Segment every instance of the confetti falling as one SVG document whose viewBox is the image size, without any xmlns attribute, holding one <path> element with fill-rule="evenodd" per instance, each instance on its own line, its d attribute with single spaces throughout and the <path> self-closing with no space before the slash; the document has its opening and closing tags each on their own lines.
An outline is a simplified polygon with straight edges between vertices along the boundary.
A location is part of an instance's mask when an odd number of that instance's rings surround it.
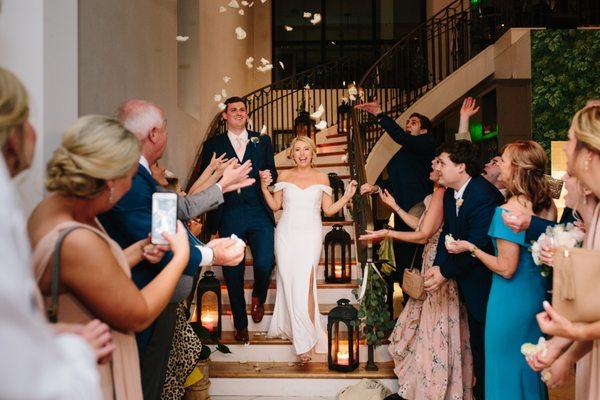
<svg viewBox="0 0 600 400">
<path fill-rule="evenodd" d="M 225 83 L 228 84 L 231 79 L 231 77 L 227 76 L 225 76 L 222 78 Z"/>
<path fill-rule="evenodd" d="M 327 128 L 327 121 L 321 120 L 323 121 L 321 121 L 314 126 L 319 130 L 322 130 L 326 128 Z"/>
<path fill-rule="evenodd" d="M 219 12 L 222 13 L 226 12 L 227 10 L 227 8 L 223 6 L 220 6 L 219 8 Z"/>
<path fill-rule="evenodd" d="M 215 102 L 220 102 L 222 99 L 222 95 L 220 94 L 215 94 L 213 98 Z"/>
<path fill-rule="evenodd" d="M 312 17 L 312 13 L 310 12 L 306 12 L 306 10 L 303 14 L 303 18 L 304 18 L 308 19 Z"/>
<path fill-rule="evenodd" d="M 285 67 L 283 62 L 281 61 L 279 61 L 279 65 L 281 66 L 282 70 L 285 70 Z"/>
<path fill-rule="evenodd" d="M 250 69 L 254 67 L 253 66 L 254 58 L 252 57 L 248 57 L 245 62 L 247 67 Z"/>
<path fill-rule="evenodd" d="M 292 31 L 293 31 L 294 28 L 292 26 L 286 25 L 285 24 L 284 29 L 289 32 Z"/>
<path fill-rule="evenodd" d="M 240 7 L 237 1 L 235 0 L 231 0 L 228 4 L 229 7 L 234 8 L 238 8 Z"/>
<path fill-rule="evenodd" d="M 238 13 L 243 16 L 245 13 L 246 12 L 242 9 L 240 9 L 239 8 Z"/>
<path fill-rule="evenodd" d="M 321 15 L 322 14 L 316 13 L 312 16 L 314 17 L 310 20 L 311 24 L 315 25 L 320 23 L 322 19 Z"/>
<path fill-rule="evenodd" d="M 177 36 L 176 39 L 177 42 L 187 42 L 185 41 L 189 40 L 189 36 Z"/>
<path fill-rule="evenodd" d="M 246 38 L 246 34 L 245 30 L 238 26 L 235 30 L 236 36 L 238 40 L 242 40 Z"/>
</svg>

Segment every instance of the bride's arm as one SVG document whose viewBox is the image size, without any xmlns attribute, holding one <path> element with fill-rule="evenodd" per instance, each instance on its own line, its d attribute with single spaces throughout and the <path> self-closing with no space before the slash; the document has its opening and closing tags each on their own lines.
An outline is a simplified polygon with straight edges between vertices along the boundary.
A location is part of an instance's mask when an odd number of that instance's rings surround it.
<svg viewBox="0 0 600 400">
<path fill-rule="evenodd" d="M 347 203 L 351 200 L 356 191 L 357 186 L 357 182 L 353 180 L 348 185 L 344 194 L 337 202 L 333 203 L 332 197 L 328 194 L 324 192 L 322 199 L 322 207 L 323 211 L 326 216 L 331 216 L 337 213 Z M 327 187 L 328 185 L 328 178 L 327 180 Z"/>
<path fill-rule="evenodd" d="M 264 171 L 260 171 L 261 190 L 263 194 L 265 200 L 268 206 L 274 211 L 278 211 L 282 206 L 283 197 L 283 193 L 281 190 L 274 193 L 271 193 L 268 188 L 272 181 L 270 171 L 266 170 Z M 286 174 L 282 173 L 279 178 L 279 181 Z"/>
</svg>

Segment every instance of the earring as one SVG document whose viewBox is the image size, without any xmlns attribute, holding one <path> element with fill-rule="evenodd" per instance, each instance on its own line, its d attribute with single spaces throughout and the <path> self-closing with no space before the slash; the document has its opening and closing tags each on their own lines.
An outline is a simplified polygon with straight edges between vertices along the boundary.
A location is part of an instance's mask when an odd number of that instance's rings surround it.
<svg viewBox="0 0 600 400">
<path fill-rule="evenodd" d="M 592 157 L 589 157 L 585 159 L 584 164 L 584 171 L 586 171 L 587 173 L 589 166 L 589 162 L 591 158 Z"/>
<path fill-rule="evenodd" d="M 109 189 L 109 202 L 110 204 L 114 204 L 114 189 L 115 188 L 111 187 Z"/>
</svg>

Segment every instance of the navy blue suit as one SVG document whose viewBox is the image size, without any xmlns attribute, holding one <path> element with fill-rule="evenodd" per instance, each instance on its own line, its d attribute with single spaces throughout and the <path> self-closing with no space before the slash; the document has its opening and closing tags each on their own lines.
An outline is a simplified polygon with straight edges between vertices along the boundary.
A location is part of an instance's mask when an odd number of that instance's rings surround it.
<svg viewBox="0 0 600 400">
<path fill-rule="evenodd" d="M 258 298 L 261 305 L 266 299 L 270 277 L 274 264 L 274 228 L 275 222 L 273 212 L 266 203 L 261 191 L 259 174 L 260 170 L 270 170 L 274 181 L 278 180 L 275 167 L 274 152 L 269 136 L 249 131 L 245 154 L 242 163 L 251 160 L 253 166 L 249 177 L 257 179 L 253 185 L 242 189 L 239 193 L 235 191 L 224 194 L 224 203 L 215 210 L 208 213 L 206 225 L 210 233 L 218 232 L 222 238 L 234 234 L 248 243 L 253 256 L 254 278 L 254 286 L 252 296 Z M 245 259 L 237 266 L 223 268 L 223 274 L 227 287 L 236 330 L 246 329 L 248 324 L 244 294 L 244 281 Z M 204 145 L 202 157 L 201 171 L 209 165 L 212 156 L 215 152 L 218 157 L 225 152 L 227 158 L 237 157 L 234 149 L 227 134 L 220 134 L 208 140 Z"/>
<path fill-rule="evenodd" d="M 391 159 L 386 167 L 388 179 L 378 179 L 377 184 L 384 189 L 388 189 L 398 204 L 403 210 L 407 211 L 416 204 L 420 202 L 433 191 L 433 184 L 428 177 L 431 169 L 431 163 L 435 156 L 436 141 L 431 133 L 414 136 L 406 132 L 391 118 L 385 115 L 379 118 L 379 123 L 393 140 L 402 146 Z M 396 262 L 396 270 L 393 274 L 395 280 L 402 283 L 404 269 L 410 266 L 417 245 L 398 241 L 394 241 L 394 250 Z M 399 231 L 412 231 L 400 218 L 395 218 L 395 229 Z M 414 265 L 420 266 L 418 256 Z"/>
<path fill-rule="evenodd" d="M 152 196 L 157 190 L 157 184 L 148 170 L 140 164 L 137 172 L 133 179 L 131 188 L 111 210 L 99 216 L 100 221 L 109 235 L 113 239 L 123 248 L 127 247 L 138 241 L 147 237 L 151 230 L 152 210 Z M 158 264 L 152 264 L 144 260 L 135 266 L 131 271 L 133 280 L 137 287 L 141 289 L 154 279 L 172 258 L 172 253 L 168 252 Z M 200 267 L 202 256 L 199 250 L 195 246 L 190 234 L 190 258 L 184 274 L 194 276 Z M 152 325 L 145 330 L 136 334 L 140 355 L 142 355 L 152 335 L 154 326 Z"/>
<path fill-rule="evenodd" d="M 456 279 L 461 294 L 466 304 L 468 312 L 471 346 L 473 355 L 474 371 L 477 378 L 477 384 L 474 389 L 477 399 L 483 399 L 484 393 L 484 332 L 486 308 L 491 286 L 492 272 L 480 261 L 468 252 L 457 254 L 448 254 L 445 245 L 445 235 L 450 234 L 457 240 L 467 240 L 488 254 L 494 254 L 494 248 L 488 232 L 495 209 L 504 203 L 504 198 L 498 189 L 481 176 L 474 176 L 468 184 L 462 196 L 463 202 L 456 215 L 456 201 L 454 197 L 454 190 L 447 189 L 444 196 L 444 225 L 438 244 L 436 258 L 433 265 L 439 266 L 441 274 L 448 279 Z"/>
</svg>

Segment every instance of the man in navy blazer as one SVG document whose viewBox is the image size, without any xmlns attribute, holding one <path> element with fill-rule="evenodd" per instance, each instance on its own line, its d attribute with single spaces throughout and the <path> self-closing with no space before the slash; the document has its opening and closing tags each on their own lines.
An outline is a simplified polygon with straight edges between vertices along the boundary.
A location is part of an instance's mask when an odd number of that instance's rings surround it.
<svg viewBox="0 0 600 400">
<path fill-rule="evenodd" d="M 208 214 L 206 225 L 211 233 L 218 232 L 221 237 L 234 234 L 248 243 L 253 255 L 254 279 L 252 298 L 251 314 L 254 322 L 260 322 L 264 314 L 264 304 L 274 263 L 274 228 L 275 222 L 273 213 L 264 200 L 260 186 L 259 171 L 268 169 L 276 182 L 277 176 L 274 159 L 274 151 L 269 136 L 246 130 L 248 117 L 245 100 L 239 97 L 231 97 L 225 101 L 226 109 L 221 113 L 227 124 L 227 133 L 211 137 L 204 145 L 201 167 L 203 169 L 209 164 L 213 154 L 219 156 L 225 153 L 228 158 L 238 158 L 240 162 L 252 161 L 252 170 L 249 176 L 257 180 L 255 184 L 224 196 L 224 204 Z M 223 273 L 227 288 L 236 331 L 235 339 L 239 341 L 248 341 L 248 324 L 244 294 L 244 282 L 245 260 L 242 260 L 238 266 L 224 269 Z"/>
<path fill-rule="evenodd" d="M 493 254 L 494 249 L 488 232 L 495 209 L 505 201 L 500 191 L 482 176 L 476 148 L 470 141 L 460 140 L 443 146 L 439 151 L 439 170 L 441 175 L 439 183 L 447 187 L 444 197 L 444 223 L 438 246 L 434 266 L 425 273 L 425 289 L 429 292 L 437 290 L 447 279 L 456 279 L 462 297 L 467 307 L 471 346 L 476 382 L 474 389 L 475 397 L 479 400 L 484 398 L 484 331 L 487 303 L 491 286 L 492 272 L 481 262 L 468 253 L 450 254 L 446 250 L 445 239 L 448 234 L 456 240 L 467 240 L 486 253 Z"/>
<path fill-rule="evenodd" d="M 162 156 L 167 144 L 167 128 L 165 114 L 157 105 L 141 100 L 129 100 L 120 107 L 116 117 L 141 141 L 141 157 L 130 189 L 111 210 L 99 216 L 100 221 L 107 232 L 122 248 L 147 237 L 151 230 L 152 212 L 152 195 L 157 191 L 157 183 L 151 175 L 150 166 Z M 223 239 L 210 242 L 206 245 L 198 246 L 196 240 L 188 233 L 190 240 L 190 260 L 174 296 L 179 292 L 179 297 L 173 299 L 153 324 L 136 335 L 140 357 L 144 398 L 149 399 L 159 398 L 161 394 L 175 321 L 177 303 L 188 295 L 192 288 L 193 277 L 202 266 L 214 263 L 221 265 L 236 265 L 244 252 L 235 246 L 235 240 Z M 169 251 L 156 265 L 143 260 L 132 269 L 132 279 L 138 288 L 142 289 L 156 277 L 171 259 L 172 255 Z M 237 177 L 233 181 L 221 179 L 223 186 L 217 190 L 226 191 L 237 187 L 232 185 L 246 177 Z M 216 207 L 219 202 L 215 202 L 208 207 Z"/>
</svg>

